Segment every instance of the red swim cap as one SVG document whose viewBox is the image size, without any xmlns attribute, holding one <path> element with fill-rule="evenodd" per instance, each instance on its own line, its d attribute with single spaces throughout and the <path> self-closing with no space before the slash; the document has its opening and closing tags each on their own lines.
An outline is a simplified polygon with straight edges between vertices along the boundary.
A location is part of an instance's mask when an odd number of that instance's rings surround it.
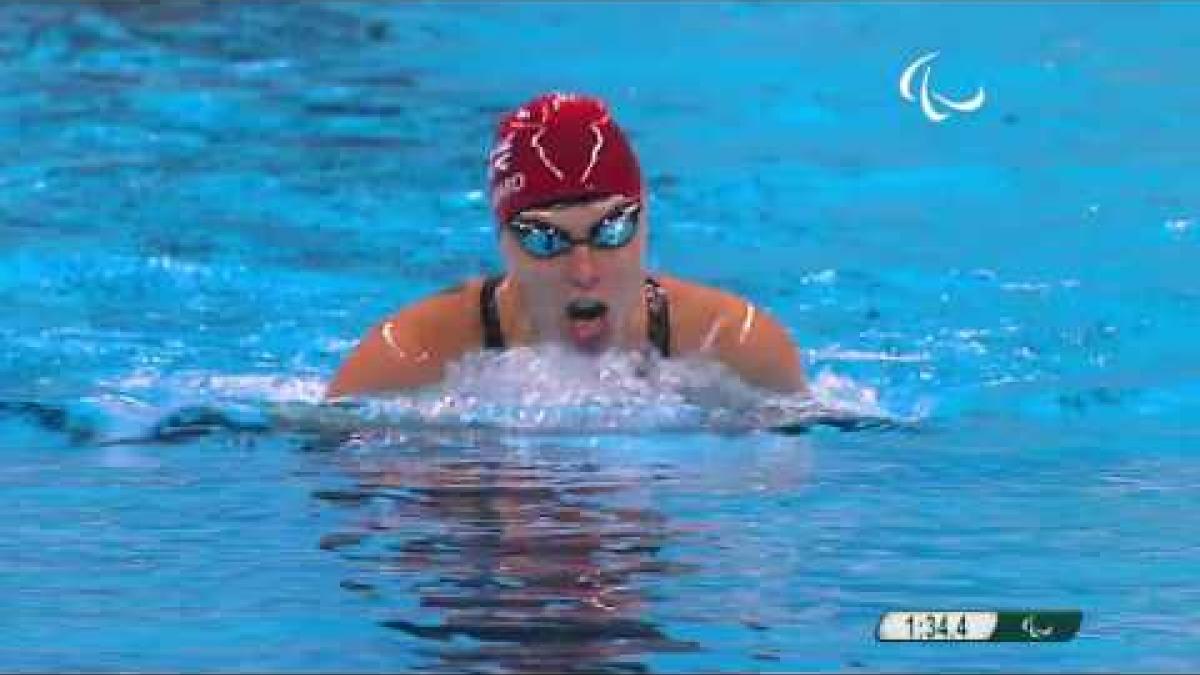
<svg viewBox="0 0 1200 675">
<path fill-rule="evenodd" d="M 499 222 L 507 222 L 518 212 L 527 208 L 573 198 L 619 194 L 636 199 L 642 198 L 642 179 L 637 159 L 624 134 L 613 120 L 604 102 L 596 98 L 576 94 L 552 93 L 539 96 L 504 116 L 498 126 L 493 148 L 489 155 L 489 187 L 492 206 Z"/>
</svg>

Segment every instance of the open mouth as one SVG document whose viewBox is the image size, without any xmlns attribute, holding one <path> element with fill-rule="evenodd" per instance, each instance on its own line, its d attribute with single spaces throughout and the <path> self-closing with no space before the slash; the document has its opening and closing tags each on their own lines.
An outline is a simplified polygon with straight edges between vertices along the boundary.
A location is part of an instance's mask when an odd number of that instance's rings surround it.
<svg viewBox="0 0 1200 675">
<path fill-rule="evenodd" d="M 589 298 L 575 299 L 565 307 L 565 312 L 568 323 L 569 336 L 576 347 L 586 351 L 597 351 L 603 348 L 608 331 L 608 305 L 600 300 Z"/>
<path fill-rule="evenodd" d="M 588 298 L 577 299 L 568 304 L 566 308 L 566 312 L 568 319 L 575 321 L 590 320 L 597 319 L 604 316 L 608 310 L 607 304 L 600 300 Z"/>
</svg>

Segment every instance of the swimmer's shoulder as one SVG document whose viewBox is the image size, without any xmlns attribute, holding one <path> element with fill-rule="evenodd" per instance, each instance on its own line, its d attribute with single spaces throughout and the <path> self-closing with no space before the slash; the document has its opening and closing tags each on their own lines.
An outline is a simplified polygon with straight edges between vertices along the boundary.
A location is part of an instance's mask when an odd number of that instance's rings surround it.
<svg viewBox="0 0 1200 675">
<path fill-rule="evenodd" d="M 479 348 L 482 342 L 482 329 L 479 319 L 479 295 L 483 279 L 474 278 L 433 293 L 394 311 L 367 329 L 331 381 L 327 393 L 328 397 L 406 389 L 432 383 L 441 379 L 446 365 L 472 350 Z"/>
<path fill-rule="evenodd" d="M 426 335 L 426 340 L 433 342 L 442 342 L 449 351 L 457 351 L 480 347 L 482 336 L 482 328 L 480 320 L 480 296 L 483 283 L 483 278 L 473 278 L 442 289 L 426 297 L 414 306 L 412 315 Z"/>
<path fill-rule="evenodd" d="M 479 295 L 482 279 L 472 278 L 434 292 L 396 309 L 379 321 L 371 330 L 390 325 L 393 335 L 400 334 L 417 338 L 426 347 L 442 346 L 450 351 L 458 342 L 471 343 L 469 338 L 481 335 L 479 323 Z"/>
<path fill-rule="evenodd" d="M 808 389 L 799 361 L 798 350 L 787 329 L 770 313 L 747 298 L 726 290 L 668 276 L 655 277 L 667 292 L 670 304 L 673 347 L 679 355 L 705 353 L 715 355 L 753 384 L 778 391 L 802 391 Z"/>
<path fill-rule="evenodd" d="M 674 346 L 678 353 L 685 354 L 699 350 L 708 339 L 711 343 L 714 326 L 724 326 L 740 320 L 752 305 L 750 301 L 735 294 L 718 288 L 666 275 L 656 275 L 655 278 L 668 294 Z"/>
</svg>

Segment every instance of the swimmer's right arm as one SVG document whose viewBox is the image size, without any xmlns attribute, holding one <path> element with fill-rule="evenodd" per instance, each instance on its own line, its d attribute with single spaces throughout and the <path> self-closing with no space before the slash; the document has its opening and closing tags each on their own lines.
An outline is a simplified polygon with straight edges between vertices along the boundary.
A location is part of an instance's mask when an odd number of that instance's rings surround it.
<svg viewBox="0 0 1200 675">
<path fill-rule="evenodd" d="M 444 294 L 429 298 L 396 313 L 370 328 L 339 368 L 327 388 L 325 398 L 386 393 L 412 389 L 435 383 L 443 378 L 445 363 L 461 355 L 463 345 L 456 346 L 456 327 L 447 325 L 446 317 L 462 315 L 462 310 L 457 305 L 458 298 Z"/>
</svg>

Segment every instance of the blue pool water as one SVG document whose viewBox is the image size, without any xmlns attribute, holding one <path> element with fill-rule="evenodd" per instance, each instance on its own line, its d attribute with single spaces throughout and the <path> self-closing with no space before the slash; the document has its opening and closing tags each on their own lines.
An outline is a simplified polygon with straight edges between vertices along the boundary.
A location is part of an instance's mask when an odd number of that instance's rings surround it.
<svg viewBox="0 0 1200 675">
<path fill-rule="evenodd" d="M 1193 340 L 1200 327 L 1200 147 L 1195 4 L 490 4 L 191 2 L 6 3 L 0 10 L 0 340 L 0 598 L 0 670 L 478 671 L 1113 670 L 1175 671 L 1200 669 L 1200 424 L 1200 363 Z M 742 425 L 764 403 L 702 364 L 681 364 L 667 388 L 647 390 L 607 363 L 594 380 L 555 381 L 564 362 L 539 352 L 466 367 L 441 391 L 358 407 L 319 407 L 323 383 L 369 323 L 423 294 L 499 266 L 482 188 L 484 155 L 497 113 L 551 87 L 606 96 L 638 146 L 650 182 L 653 267 L 751 296 L 796 336 L 821 405 L 890 422 L 855 431 L 823 424 L 790 436 Z M 879 614 L 892 608 L 1081 608 L 1084 627 L 1075 642 L 1043 645 L 881 644 L 873 637 Z M 985 86 L 985 106 L 934 125 L 897 90 L 905 65 L 936 49 L 932 80 L 952 100 Z"/>
</svg>

